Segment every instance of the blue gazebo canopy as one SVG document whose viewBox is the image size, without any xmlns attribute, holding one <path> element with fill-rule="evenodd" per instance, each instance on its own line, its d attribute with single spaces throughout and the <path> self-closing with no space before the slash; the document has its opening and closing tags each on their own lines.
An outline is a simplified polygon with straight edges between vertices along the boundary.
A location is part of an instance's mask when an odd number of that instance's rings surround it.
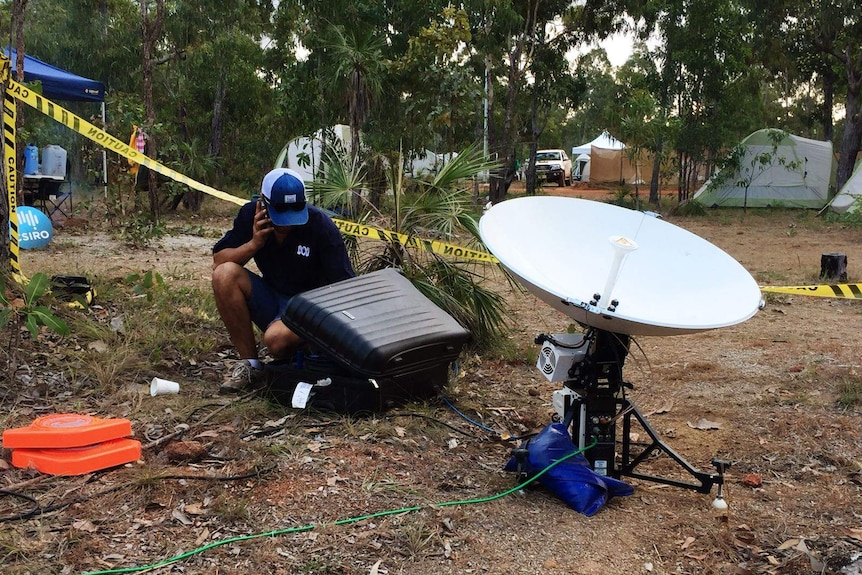
<svg viewBox="0 0 862 575">
<path fill-rule="evenodd" d="M 79 76 L 44 62 L 34 57 L 25 54 L 24 71 L 24 82 L 41 81 L 43 95 L 50 100 L 104 102 L 105 96 L 104 83 Z M 12 73 L 15 77 L 16 51 L 7 47 L 3 52 L 12 60 Z"/>
</svg>

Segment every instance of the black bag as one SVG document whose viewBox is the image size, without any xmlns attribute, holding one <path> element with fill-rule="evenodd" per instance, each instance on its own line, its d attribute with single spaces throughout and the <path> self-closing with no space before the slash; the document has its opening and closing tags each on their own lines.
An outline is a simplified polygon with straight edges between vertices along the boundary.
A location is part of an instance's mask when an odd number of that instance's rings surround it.
<svg viewBox="0 0 862 575">
<path fill-rule="evenodd" d="M 444 365 L 433 373 L 428 373 L 421 377 L 414 373 L 407 377 L 392 377 L 372 378 L 350 373 L 324 356 L 314 354 L 302 356 L 302 360 L 272 362 L 265 365 L 269 376 L 268 397 L 280 404 L 300 409 L 306 408 L 352 415 L 364 415 L 383 411 L 410 401 L 428 399 L 437 394 L 448 381 L 448 366 Z M 416 386 L 417 381 L 423 382 Z"/>
<path fill-rule="evenodd" d="M 394 269 L 384 269 L 298 294 L 291 299 L 282 318 L 285 324 L 306 341 L 318 352 L 291 364 L 270 363 L 272 374 L 271 392 L 282 404 L 289 394 L 292 399 L 299 381 L 311 386 L 308 404 L 312 407 L 345 413 L 384 410 L 401 403 L 433 397 L 447 384 L 450 363 L 456 359 L 470 335 L 455 320 L 420 293 L 410 282 Z M 332 381 L 327 385 L 318 382 L 328 378 Z"/>
</svg>

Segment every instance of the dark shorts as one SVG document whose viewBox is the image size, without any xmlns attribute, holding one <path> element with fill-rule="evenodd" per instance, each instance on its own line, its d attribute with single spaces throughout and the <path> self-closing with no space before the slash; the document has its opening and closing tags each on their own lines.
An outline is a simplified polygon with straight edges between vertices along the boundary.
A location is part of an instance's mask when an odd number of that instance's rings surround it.
<svg viewBox="0 0 862 575">
<path fill-rule="evenodd" d="M 268 326 L 275 320 L 280 319 L 287 306 L 290 296 L 279 293 L 270 286 L 258 275 L 252 271 L 246 270 L 250 278 L 252 286 L 252 294 L 248 303 L 252 321 L 261 331 L 265 331 Z"/>
</svg>

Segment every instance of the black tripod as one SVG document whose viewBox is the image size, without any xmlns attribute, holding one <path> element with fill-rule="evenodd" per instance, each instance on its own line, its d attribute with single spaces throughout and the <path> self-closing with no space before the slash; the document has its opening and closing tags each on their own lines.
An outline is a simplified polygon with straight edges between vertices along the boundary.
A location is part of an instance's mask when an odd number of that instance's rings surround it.
<svg viewBox="0 0 862 575">
<path fill-rule="evenodd" d="M 711 463 L 716 467 L 717 473 L 706 473 L 698 470 L 662 441 L 633 403 L 625 397 L 625 390 L 633 386 L 622 379 L 622 369 L 629 350 L 630 336 L 591 328 L 585 335 L 581 345 L 589 346 L 581 360 L 571 364 L 563 393 L 563 423 L 572 429 L 572 439 L 580 449 L 596 441 L 596 445 L 584 453 L 596 473 L 617 478 L 626 476 L 694 490 L 701 493 L 709 493 L 713 485 L 718 485 L 717 499 L 720 500 L 725 470 L 731 466 L 729 461 L 714 459 Z M 649 458 L 666 455 L 695 480 L 687 481 L 638 472 L 634 469 Z M 649 442 L 634 443 L 631 439 L 633 417 L 649 437 Z M 622 422 L 620 459 L 616 459 L 617 425 Z M 549 336 L 539 336 L 537 343 L 554 339 Z"/>
</svg>

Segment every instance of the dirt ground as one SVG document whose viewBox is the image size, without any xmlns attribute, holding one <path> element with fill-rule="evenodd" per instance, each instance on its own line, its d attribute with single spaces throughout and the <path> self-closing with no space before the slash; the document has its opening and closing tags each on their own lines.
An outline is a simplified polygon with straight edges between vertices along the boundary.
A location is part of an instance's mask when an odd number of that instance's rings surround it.
<svg viewBox="0 0 862 575">
<path fill-rule="evenodd" d="M 114 470 L 78 477 L 50 477 L 0 464 L 0 488 L 34 498 L 0 495 L 0 570 L 4 573 L 119 573 L 128 568 L 151 566 L 208 545 L 206 550 L 149 571 L 154 573 L 387 574 L 695 574 L 816 573 L 859 574 L 862 570 L 862 405 L 857 400 L 862 381 L 862 301 L 768 294 L 765 309 L 740 325 L 693 335 L 637 338 L 624 373 L 635 388 L 628 394 L 666 444 L 701 471 L 714 472 L 713 457 L 731 461 L 723 491 L 729 508 L 722 512 L 710 506 L 715 496 L 646 480 L 624 479 L 636 489 L 632 495 L 613 499 L 593 517 L 580 515 L 543 488 L 529 488 L 485 501 L 516 486 L 514 475 L 500 470 L 518 442 L 501 438 L 535 432 L 550 421 L 555 388 L 535 369 L 536 334 L 564 332 L 571 321 L 525 293 L 510 293 L 512 350 L 498 359 L 467 356 L 446 392 L 448 400 L 470 419 L 499 433 L 488 433 L 441 402 L 401 408 L 374 418 L 360 420 L 279 409 L 252 397 L 229 400 L 214 394 L 224 353 L 201 357 L 175 375 L 182 385 L 180 395 L 149 397 L 146 373 L 111 398 L 70 393 L 61 380 L 50 381 L 46 393 L 4 400 L 5 425 L 23 425 L 39 414 L 62 411 L 132 419 L 134 435 L 146 445 L 141 461 Z M 709 240 L 739 260 L 762 286 L 818 284 L 822 253 L 846 253 L 850 282 L 862 282 L 862 229 L 825 223 L 810 212 L 716 211 L 701 217 L 665 219 Z M 25 272 L 81 273 L 116 279 L 131 271 L 158 270 L 168 280 L 208 289 L 211 237 L 172 234 L 151 248 L 129 252 L 93 222 L 59 229 L 48 249 L 21 254 Z M 644 470 L 675 477 L 680 468 L 665 457 L 646 460 Z M 195 225 L 218 231 L 231 224 L 229 216 L 196 221 Z M 40 374 L 31 368 L 16 386 L 26 392 L 37 386 Z M 847 409 L 838 403 L 843 388 L 856 389 L 857 403 Z M 8 519 L 31 508 L 36 500 L 46 511 L 28 519 Z M 646 433 L 637 427 L 633 441 L 643 441 Z M 361 517 L 406 508 L 406 512 Z M 201 449 L 196 458 L 180 452 Z"/>
</svg>

